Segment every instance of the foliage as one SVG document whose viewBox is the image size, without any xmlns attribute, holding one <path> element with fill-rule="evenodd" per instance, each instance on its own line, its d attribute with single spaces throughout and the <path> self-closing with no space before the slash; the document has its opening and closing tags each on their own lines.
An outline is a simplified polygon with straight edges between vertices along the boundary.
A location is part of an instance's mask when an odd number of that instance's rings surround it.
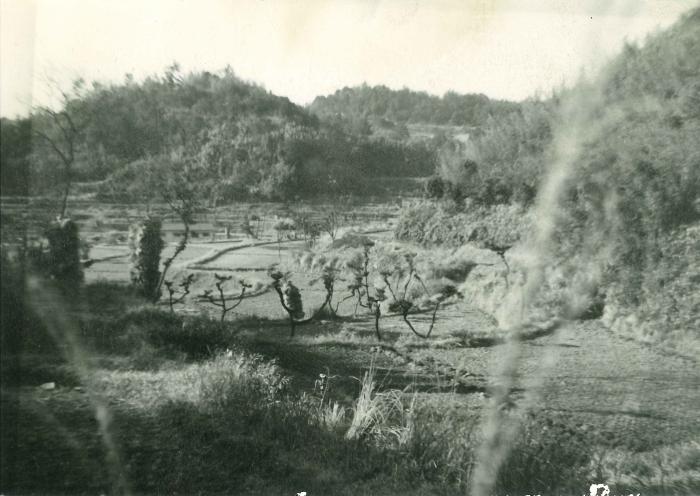
<svg viewBox="0 0 700 496">
<path fill-rule="evenodd" d="M 511 245 L 524 238 L 530 229 L 530 216 L 520 205 L 498 205 L 490 207 L 473 206 L 464 212 L 456 213 L 445 206 L 429 202 L 419 202 L 402 210 L 394 232 L 396 239 L 415 242 L 425 245 L 441 245 L 457 247 L 467 242 L 473 242 L 477 244 Z"/>
<path fill-rule="evenodd" d="M 30 177 L 30 156 L 32 148 L 32 132 L 30 119 L 17 119 L 13 120 L 2 117 L 0 121 L 0 166 L 0 191 L 3 196 L 11 195 L 26 196 L 30 194 L 35 178 Z"/>
<path fill-rule="evenodd" d="M 700 220 L 698 197 L 700 190 L 700 150 L 697 139 L 700 128 L 700 115 L 693 111 L 700 66 L 693 47 L 700 41 L 700 10 L 694 9 L 669 30 L 649 38 L 643 47 L 629 45 L 609 66 L 597 83 L 601 95 L 589 104 L 594 106 L 592 134 L 575 158 L 574 175 L 568 183 L 559 220 L 554 257 L 564 262 L 579 257 L 579 267 L 570 272 L 601 273 L 599 283 L 605 295 L 607 320 L 616 330 L 633 329 L 632 335 L 658 343 L 666 340 L 684 342 L 692 332 L 681 327 L 695 328 L 700 312 L 692 299 L 684 301 L 697 264 L 694 254 L 697 243 L 694 228 Z M 586 91 L 585 87 L 576 87 L 571 92 Z M 670 314 L 679 320 L 669 321 Z"/>
<path fill-rule="evenodd" d="M 161 297 L 159 283 L 161 279 L 160 262 L 161 253 L 164 245 L 161 235 L 161 219 L 150 217 L 130 226 L 128 240 L 129 240 L 131 268 L 131 279 L 133 284 L 138 287 L 140 293 L 151 301 L 157 301 Z"/>
<path fill-rule="evenodd" d="M 278 294 L 280 304 L 287 313 L 289 317 L 290 327 L 290 337 L 294 336 L 297 320 L 304 318 L 303 304 L 300 291 L 289 279 L 288 274 L 284 274 L 273 266 L 269 271 L 269 275 L 272 280 L 272 286 Z"/>
<path fill-rule="evenodd" d="M 440 305 L 444 300 L 454 294 L 454 287 L 450 285 L 441 286 L 439 293 L 431 294 L 428 287 L 419 273 L 416 262 L 417 253 L 405 250 L 398 246 L 381 246 L 376 256 L 375 269 L 390 297 L 386 301 L 386 306 L 389 311 L 400 314 L 404 322 L 415 336 L 425 339 L 429 338 L 433 330 Z M 409 318 L 410 314 L 421 309 L 427 302 L 432 311 L 429 328 L 423 333 L 419 332 Z"/>
<path fill-rule="evenodd" d="M 482 289 L 472 291 L 475 302 L 490 299 L 488 311 L 506 315 L 523 288 L 527 254 L 521 251 L 506 257 L 505 251 L 516 244 L 528 248 L 528 232 L 535 222 L 552 222 L 552 240 L 537 256 L 541 256 L 545 274 L 535 307 L 550 314 L 585 317 L 603 314 L 605 322 L 615 330 L 649 342 L 690 350 L 700 314 L 691 286 L 696 274 L 696 228 L 700 218 L 698 195 L 700 188 L 700 149 L 696 138 L 700 131 L 700 117 L 697 112 L 697 79 L 700 69 L 692 50 L 700 38 L 697 8 L 689 13 L 671 29 L 648 38 L 643 46 L 628 45 L 595 82 L 584 81 L 545 100 L 528 102 L 506 119 L 490 121 L 468 147 L 452 147 L 454 157 L 441 156 L 441 177 L 459 185 L 467 198 L 463 207 L 445 202 L 417 206 L 404 211 L 395 231 L 398 238 L 428 244 L 461 245 L 469 240 L 500 255 L 506 270 L 505 288 L 480 268 L 470 283 Z M 534 188 L 546 174 L 559 174 L 562 160 L 571 172 L 541 220 L 516 205 L 528 205 Z M 461 164 L 471 158 L 476 164 L 476 174 L 466 174 Z M 572 115 L 586 133 L 572 132 Z M 480 206 L 505 201 L 512 205 Z M 551 172 L 542 168 L 551 163 Z"/>
<path fill-rule="evenodd" d="M 301 231 L 301 235 L 308 248 L 312 248 L 316 243 L 321 233 L 322 228 L 322 224 L 312 219 L 310 213 L 302 211 L 299 211 L 294 214 L 292 222 L 293 222 L 295 233 L 295 237 L 296 239 Z"/>
<path fill-rule="evenodd" d="M 238 415 L 248 416 L 258 413 L 261 409 L 273 404 L 281 398 L 289 382 L 289 378 L 284 376 L 278 365 L 273 361 L 267 361 L 261 356 L 239 351 L 227 350 L 218 353 L 209 363 L 200 367 L 198 371 L 201 378 L 200 395 L 202 404 L 205 408 L 217 413 L 228 413 L 233 411 Z"/>
<path fill-rule="evenodd" d="M 433 151 L 423 144 L 396 142 L 324 121 L 285 98 L 275 96 L 258 86 L 242 81 L 232 71 L 183 73 L 176 64 L 140 83 L 127 76 L 122 84 L 80 83 L 78 90 L 66 94 L 62 107 L 56 110 L 43 109 L 32 114 L 27 125 L 19 121 L 3 120 L 3 135 L 9 134 L 2 152 L 3 171 L 9 181 L 3 188 L 24 191 L 27 175 L 32 176 L 32 194 L 51 192 L 63 184 L 61 195 L 70 189 L 69 179 L 99 181 L 98 197 L 107 200 L 147 200 L 155 190 L 143 190 L 142 169 L 149 164 L 169 161 L 174 150 L 196 159 L 202 167 L 202 185 L 209 194 L 213 204 L 256 198 L 276 200 L 351 192 L 364 196 L 380 191 L 371 177 L 428 175 L 434 168 Z M 33 144 L 26 135 L 27 129 L 34 129 L 42 139 Z"/>
<path fill-rule="evenodd" d="M 609 275 L 610 284 L 605 287 L 605 306 L 603 321 L 615 331 L 642 341 L 662 345 L 689 356 L 696 356 L 698 352 L 697 331 L 700 327 L 700 311 L 696 288 L 700 280 L 700 225 L 674 230 L 658 240 L 663 249 L 658 259 L 648 265 L 634 284 L 614 272 Z"/>
<path fill-rule="evenodd" d="M 432 176 L 426 181 L 424 189 L 425 191 L 425 196 L 429 199 L 438 200 L 442 198 L 445 193 L 445 184 L 443 180 L 438 176 Z"/>
<path fill-rule="evenodd" d="M 50 276 L 62 283 L 74 286 L 83 281 L 83 275 L 82 264 L 80 260 L 80 242 L 78 225 L 70 219 L 66 218 L 58 218 L 49 225 L 46 234 L 49 250 L 48 268 Z"/>
<path fill-rule="evenodd" d="M 184 355 L 187 359 L 195 359 L 212 356 L 219 350 L 223 350 L 230 345 L 231 337 L 220 323 L 205 317 L 183 317 L 168 311 L 149 306 L 130 309 L 123 316 L 104 323 L 105 328 L 98 334 L 104 337 L 97 344 L 100 348 L 116 350 L 129 354 L 139 350 L 143 343 L 155 348 L 157 355 L 176 358 Z"/>
<path fill-rule="evenodd" d="M 424 92 L 417 92 L 406 89 L 396 91 L 383 86 L 363 86 L 337 90 L 333 95 L 316 97 L 309 108 L 323 118 L 330 118 L 341 115 L 352 123 L 365 122 L 364 126 L 369 127 L 366 119 L 369 115 L 375 122 L 377 126 L 386 126 L 395 123 L 415 122 L 464 126 L 478 126 L 490 116 L 503 116 L 519 107 L 515 103 L 490 99 L 484 95 L 471 94 L 463 95 L 448 91 L 443 97 L 430 95 Z"/>
<path fill-rule="evenodd" d="M 382 339 L 379 323 L 381 315 L 381 302 L 387 299 L 384 287 L 373 285 L 371 291 L 369 282 L 370 270 L 370 252 L 375 243 L 365 237 L 362 241 L 362 250 L 358 250 L 345 262 L 346 268 L 350 275 L 350 283 L 348 287 L 352 296 L 356 297 L 357 305 L 366 309 L 373 313 L 375 326 L 375 332 L 378 340 Z"/>
<path fill-rule="evenodd" d="M 297 256 L 296 261 L 301 268 L 315 276 L 308 284 L 313 285 L 320 280 L 323 284 L 326 294 L 323 305 L 317 313 L 319 313 L 324 307 L 327 308 L 331 316 L 336 316 L 340 303 L 354 297 L 351 295 L 337 302 L 335 308 L 333 306 L 333 300 L 336 284 L 341 278 L 343 270 L 343 262 L 339 256 L 335 255 L 330 255 L 308 251 Z"/>
</svg>

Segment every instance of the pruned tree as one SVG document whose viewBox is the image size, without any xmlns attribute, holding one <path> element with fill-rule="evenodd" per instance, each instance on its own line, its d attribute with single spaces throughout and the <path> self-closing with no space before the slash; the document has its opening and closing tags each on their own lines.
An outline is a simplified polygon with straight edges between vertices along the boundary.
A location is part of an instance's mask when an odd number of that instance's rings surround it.
<svg viewBox="0 0 700 496">
<path fill-rule="evenodd" d="M 239 306 L 242 302 L 248 289 L 253 286 L 241 278 L 237 281 L 240 289 L 238 295 L 229 296 L 224 293 L 224 285 L 229 281 L 233 279 L 233 276 L 223 276 L 215 273 L 217 294 L 214 294 L 212 290 L 208 289 L 199 295 L 200 300 L 205 301 L 221 309 L 220 322 L 223 323 L 227 314 Z M 228 302 L 234 302 L 231 304 Z"/>
<path fill-rule="evenodd" d="M 168 302 L 171 312 L 174 312 L 174 306 L 177 304 L 181 304 L 190 293 L 190 287 L 194 280 L 194 274 L 190 273 L 183 279 L 177 287 L 175 287 L 173 282 L 165 279 L 164 284 L 168 292 Z M 181 293 L 178 295 L 178 291 Z"/>
<path fill-rule="evenodd" d="M 308 324 L 318 318 L 326 307 L 330 307 L 333 294 L 333 288 L 338 272 L 334 269 L 329 269 L 323 272 L 322 277 L 326 291 L 326 297 L 320 307 L 315 311 L 307 319 L 303 319 L 305 314 L 300 290 L 293 283 L 290 279 L 288 273 L 284 273 L 275 266 L 271 266 L 268 273 L 272 280 L 271 285 L 278 295 L 280 303 L 283 308 L 288 315 L 290 327 L 290 337 L 294 337 L 296 326 Z"/>
<path fill-rule="evenodd" d="M 272 279 L 272 286 L 278 294 L 279 300 L 281 305 L 288 315 L 290 326 L 290 337 L 294 337 L 296 325 L 300 324 L 297 320 L 303 318 L 304 314 L 303 305 L 299 289 L 292 283 L 284 273 L 273 267 L 270 269 L 269 274 Z"/>
<path fill-rule="evenodd" d="M 333 307 L 333 299 L 335 292 L 335 285 L 341 279 L 341 275 L 343 271 L 343 265 L 341 259 L 337 256 L 328 257 L 324 254 L 316 254 L 309 251 L 299 256 L 298 263 L 304 270 L 317 274 L 310 282 L 312 286 L 320 280 L 323 284 L 326 294 L 324 301 L 318 312 L 319 313 L 326 307 L 331 315 L 335 317 L 342 302 L 355 297 L 352 294 L 340 300 Z"/>
<path fill-rule="evenodd" d="M 506 285 L 506 289 L 509 289 L 509 281 L 510 267 L 508 263 L 506 258 L 505 253 L 513 247 L 509 244 L 499 244 L 490 240 L 484 243 L 484 247 L 489 250 L 497 254 L 502 261 L 506 269 L 504 276 L 505 281 Z"/>
<path fill-rule="evenodd" d="M 346 267 L 351 274 L 352 280 L 348 287 L 351 293 L 356 299 L 356 309 L 359 306 L 370 311 L 374 315 L 375 332 L 378 340 L 382 339 L 379 323 L 381 316 L 381 304 L 386 298 L 385 290 L 381 287 L 373 286 L 373 292 L 370 291 L 369 277 L 370 273 L 369 268 L 371 250 L 375 243 L 370 240 L 364 240 L 361 252 L 346 262 Z"/>
<path fill-rule="evenodd" d="M 417 336 L 425 339 L 429 338 L 434 328 L 438 311 L 442 302 L 448 297 L 453 295 L 455 291 L 453 286 L 448 286 L 443 292 L 430 296 L 429 301 L 434 305 L 431 315 L 431 320 L 427 331 L 424 333 L 419 332 L 409 318 L 412 311 L 417 309 L 415 303 L 408 296 L 408 289 L 413 280 L 419 281 L 426 295 L 430 295 L 428 289 L 421 277 L 415 271 L 412 266 L 403 284 L 402 294 L 398 297 L 389 281 L 389 277 L 383 277 L 394 299 L 389 305 L 389 310 L 400 314 L 403 320 L 412 332 Z"/>
<path fill-rule="evenodd" d="M 429 338 L 433 330 L 441 303 L 448 297 L 456 293 L 454 286 L 445 286 L 438 294 L 431 295 L 423 279 L 418 273 L 416 265 L 416 254 L 395 249 L 376 258 L 375 266 L 382 284 L 383 296 L 388 290 L 388 297 L 383 298 L 388 300 L 388 311 L 400 314 L 404 322 L 415 336 L 425 339 Z M 421 310 L 420 305 L 416 303 L 421 298 L 427 298 L 432 306 L 431 320 L 428 329 L 424 332 L 420 332 L 409 318 L 411 314 Z M 417 282 L 419 287 L 414 287 Z"/>
</svg>

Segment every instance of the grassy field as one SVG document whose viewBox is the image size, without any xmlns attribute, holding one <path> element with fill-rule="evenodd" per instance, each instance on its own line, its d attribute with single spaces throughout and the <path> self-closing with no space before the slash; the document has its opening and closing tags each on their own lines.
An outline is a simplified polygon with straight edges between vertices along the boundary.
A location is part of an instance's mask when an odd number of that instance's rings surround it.
<svg viewBox="0 0 700 496">
<path fill-rule="evenodd" d="M 591 483 L 608 483 L 616 494 L 700 494 L 700 394 L 700 373 L 696 362 L 615 336 L 597 320 L 570 323 L 556 329 L 537 330 L 516 345 L 504 343 L 505 334 L 492 319 L 463 299 L 449 300 L 438 314 L 431 340 L 416 338 L 395 314 L 381 317 L 383 341 L 376 341 L 373 318 L 346 301 L 339 308 L 337 317 L 326 316 L 299 327 L 293 339 L 275 292 L 269 289 L 247 299 L 220 325 L 216 308 L 191 297 L 172 314 L 166 304 L 148 305 L 129 290 L 127 256 L 93 264 L 87 271 L 84 292 L 68 299 L 46 287 L 31 285 L 27 308 L 3 307 L 3 329 L 12 328 L 13 317 L 24 319 L 24 334 L 15 342 L 3 342 L 2 399 L 3 431 L 2 492 L 11 494 L 281 494 L 467 494 L 484 434 L 481 426 L 502 379 L 497 372 L 517 347 L 520 358 L 516 383 L 499 411 L 503 425 L 516 421 L 520 428 L 512 440 L 493 494 L 586 494 Z M 194 272 L 193 295 L 213 285 L 213 273 L 232 274 L 268 284 L 267 267 L 273 262 L 287 268 L 301 291 L 307 316 L 323 303 L 323 285 L 294 263 L 294 252 L 303 249 L 302 241 L 266 244 L 239 242 L 190 244 L 171 272 L 174 279 Z M 93 259 L 117 256 L 126 249 L 118 243 L 92 247 Z M 426 312 L 411 316 L 420 330 L 428 327 L 431 316 Z M 390 240 L 390 231 L 367 234 L 379 243 Z M 342 296 L 345 281 L 338 283 L 338 299 Z"/>
</svg>

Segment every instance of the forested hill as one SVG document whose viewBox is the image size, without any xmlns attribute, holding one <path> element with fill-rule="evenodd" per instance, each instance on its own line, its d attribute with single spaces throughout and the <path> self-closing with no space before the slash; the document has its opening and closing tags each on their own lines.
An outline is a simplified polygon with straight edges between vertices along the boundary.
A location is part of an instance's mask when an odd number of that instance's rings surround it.
<svg viewBox="0 0 700 496">
<path fill-rule="evenodd" d="M 550 299 L 556 302 L 558 289 L 568 284 L 573 295 L 589 290 L 605 300 L 605 320 L 611 327 L 648 341 L 667 340 L 681 347 L 692 345 L 697 352 L 700 307 L 697 288 L 700 280 L 700 38 L 700 9 L 691 10 L 669 29 L 648 37 L 643 43 L 629 44 L 593 79 L 583 81 L 547 100 L 522 102 L 520 110 L 500 120 L 490 120 L 465 149 L 458 149 L 441 161 L 439 175 L 428 182 L 430 194 L 436 198 L 435 215 L 424 205 L 402 221 L 401 236 L 415 240 L 425 232 L 435 236 L 452 216 L 455 203 L 469 213 L 491 208 L 493 214 L 483 236 L 490 245 L 513 244 L 513 226 L 523 225 L 521 206 L 540 205 L 540 212 L 555 212 L 552 242 L 547 244 L 547 267 L 552 272 Z M 463 226 L 453 229 L 456 239 L 469 229 Z M 447 229 L 440 242 L 452 235 Z M 540 188 L 549 179 L 547 191 Z M 512 212 L 513 220 L 503 212 Z"/>
<path fill-rule="evenodd" d="M 435 169 L 435 155 L 426 145 L 402 143 L 360 132 L 341 122 L 325 122 L 307 110 L 254 84 L 240 80 L 232 71 L 183 73 L 176 64 L 161 74 L 138 82 L 128 75 L 122 83 L 108 85 L 79 81 L 69 90 L 63 89 L 62 109 L 37 109 L 28 119 L 2 120 L 2 194 L 46 194 L 60 188 L 68 175 L 75 182 L 99 182 L 99 197 L 125 200 L 154 193 L 143 189 L 144 178 L 173 173 L 178 167 L 196 171 L 197 180 L 213 199 L 224 201 L 253 198 L 282 199 L 330 193 L 375 193 L 373 178 L 392 176 L 427 176 Z"/>
<path fill-rule="evenodd" d="M 448 92 L 441 97 L 407 89 L 393 90 L 385 86 L 373 86 L 364 85 L 356 87 L 346 87 L 328 96 L 318 96 L 309 107 L 311 111 L 323 118 L 341 117 L 352 120 L 367 118 L 373 120 L 383 120 L 398 124 L 417 123 L 474 127 L 482 125 L 489 117 L 500 118 L 518 108 L 517 103 L 490 99 L 482 94 L 458 94 L 454 92 Z"/>
</svg>

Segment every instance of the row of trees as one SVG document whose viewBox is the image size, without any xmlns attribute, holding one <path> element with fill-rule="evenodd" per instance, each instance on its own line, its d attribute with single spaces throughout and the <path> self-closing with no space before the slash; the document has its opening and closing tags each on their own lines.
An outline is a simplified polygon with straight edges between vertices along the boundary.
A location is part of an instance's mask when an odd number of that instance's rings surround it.
<svg viewBox="0 0 700 496">
<path fill-rule="evenodd" d="M 291 273 L 282 271 L 275 265 L 269 269 L 270 282 L 268 286 L 277 293 L 280 304 L 288 316 L 292 338 L 298 326 L 310 323 L 322 316 L 329 318 L 337 317 L 340 304 L 349 300 L 355 301 L 355 315 L 360 307 L 373 315 L 376 338 L 381 341 L 380 319 L 385 312 L 400 315 L 407 326 L 416 336 L 427 339 L 432 333 L 441 301 L 457 293 L 453 286 L 446 286 L 436 293 L 431 295 L 416 266 L 414 253 L 374 249 L 374 242 L 360 236 L 355 241 L 359 240 L 356 253 L 345 260 L 340 257 L 308 251 L 296 261 L 307 274 L 317 274 L 311 283 L 321 281 L 325 290 L 325 296 L 321 305 L 309 315 L 305 313 L 301 292 L 291 279 Z M 194 276 L 191 272 L 178 282 L 166 279 L 166 274 L 178 252 L 161 265 L 161 252 L 164 247 L 160 231 L 160 221 L 156 218 L 147 218 L 142 222 L 133 225 L 130 231 L 131 263 L 131 279 L 140 294 L 155 303 L 162 301 L 164 287 L 170 311 L 174 311 L 176 305 L 183 304 L 191 292 Z M 239 306 L 247 295 L 265 288 L 261 283 L 253 284 L 241 278 L 234 280 L 236 293 L 228 293 L 228 285 L 234 279 L 234 275 L 221 275 L 217 273 L 214 277 L 216 290 L 208 289 L 196 296 L 200 301 L 219 308 L 221 324 L 225 321 L 227 314 Z M 411 315 L 425 310 L 426 301 L 430 308 L 431 320 L 428 329 L 421 333 L 411 319 Z M 335 301 L 339 282 L 347 282 L 348 295 Z"/>
</svg>

